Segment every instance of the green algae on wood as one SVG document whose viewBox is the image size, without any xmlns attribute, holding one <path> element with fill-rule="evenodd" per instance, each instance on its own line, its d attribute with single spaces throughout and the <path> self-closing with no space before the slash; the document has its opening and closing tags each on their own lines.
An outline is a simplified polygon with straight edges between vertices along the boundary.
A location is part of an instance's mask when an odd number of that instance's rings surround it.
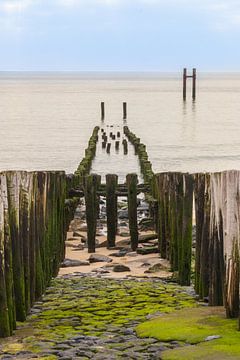
<svg viewBox="0 0 240 360">
<path fill-rule="evenodd" d="M 107 174 L 106 177 L 106 202 L 107 224 L 107 238 L 108 248 L 116 246 L 115 245 L 115 240 L 117 229 L 117 202 L 116 189 L 118 180 L 118 176 L 113 174 Z"/>
<path fill-rule="evenodd" d="M 137 183 L 138 179 L 137 178 L 137 174 L 128 174 L 126 178 L 126 180 L 128 188 L 128 208 L 129 226 L 131 242 L 131 247 L 134 252 L 137 249 L 138 245 L 138 233 L 137 212 Z"/>
</svg>

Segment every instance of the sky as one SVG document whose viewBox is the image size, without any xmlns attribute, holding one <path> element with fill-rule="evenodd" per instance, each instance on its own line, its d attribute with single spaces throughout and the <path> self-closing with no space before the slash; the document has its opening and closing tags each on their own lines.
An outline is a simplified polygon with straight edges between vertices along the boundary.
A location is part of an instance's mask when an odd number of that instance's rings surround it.
<svg viewBox="0 0 240 360">
<path fill-rule="evenodd" d="M 165 71 L 177 71 L 183 67 L 196 67 L 202 71 L 240 71 L 240 0 L 0 0 L 0 71 Z"/>
</svg>

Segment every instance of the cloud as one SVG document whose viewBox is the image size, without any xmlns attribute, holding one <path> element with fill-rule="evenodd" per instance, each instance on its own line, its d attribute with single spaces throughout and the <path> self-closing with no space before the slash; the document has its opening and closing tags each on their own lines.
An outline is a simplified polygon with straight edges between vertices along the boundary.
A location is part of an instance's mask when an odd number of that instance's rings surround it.
<svg viewBox="0 0 240 360">
<path fill-rule="evenodd" d="M 35 3 L 31 0 L 10 0 L 12 1 L 7 0 L 3 0 L 0 4 L 0 11 L 10 15 L 11 14 L 17 13 L 21 12 L 25 10 L 34 4 Z"/>
</svg>

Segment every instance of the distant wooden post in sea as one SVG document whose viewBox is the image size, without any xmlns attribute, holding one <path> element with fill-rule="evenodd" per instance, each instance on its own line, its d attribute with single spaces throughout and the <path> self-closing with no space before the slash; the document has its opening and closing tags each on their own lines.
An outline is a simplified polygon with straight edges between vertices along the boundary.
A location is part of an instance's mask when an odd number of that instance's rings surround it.
<svg viewBox="0 0 240 360">
<path fill-rule="evenodd" d="M 196 96 L 196 68 L 193 68 L 192 73 L 192 75 L 187 75 L 187 68 L 184 68 L 183 71 L 183 100 L 186 101 L 187 84 L 187 80 L 188 78 L 192 78 L 192 98 L 195 102 Z"/>
<path fill-rule="evenodd" d="M 103 102 L 101 102 L 101 120 L 103 121 L 105 118 L 105 103 Z"/>
<path fill-rule="evenodd" d="M 127 118 L 127 103 L 125 102 L 123 102 L 123 119 L 126 120 Z"/>
</svg>

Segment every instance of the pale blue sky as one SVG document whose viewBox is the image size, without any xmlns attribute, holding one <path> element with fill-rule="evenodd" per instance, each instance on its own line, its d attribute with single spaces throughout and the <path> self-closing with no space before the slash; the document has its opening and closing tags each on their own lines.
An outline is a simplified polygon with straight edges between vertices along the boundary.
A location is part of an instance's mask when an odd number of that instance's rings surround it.
<svg viewBox="0 0 240 360">
<path fill-rule="evenodd" d="M 78 71 L 177 71 L 184 66 L 191 67 L 195 66 L 203 71 L 240 71 L 240 0 L 62 0 L 0 0 L 0 45 L 1 49 L 0 64 L 0 70 L 16 70 L 59 71 L 63 70 Z"/>
</svg>

